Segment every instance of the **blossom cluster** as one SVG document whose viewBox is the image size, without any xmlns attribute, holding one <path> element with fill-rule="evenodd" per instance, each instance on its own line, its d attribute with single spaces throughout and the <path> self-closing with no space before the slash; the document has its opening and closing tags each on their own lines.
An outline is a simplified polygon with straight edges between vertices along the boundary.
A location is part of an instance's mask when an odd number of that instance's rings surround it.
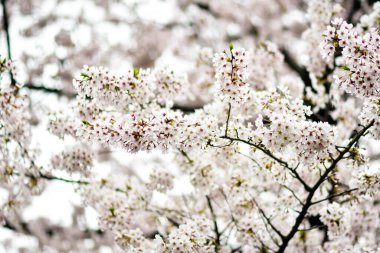
<svg viewBox="0 0 380 253">
<path fill-rule="evenodd" d="M 284 57 L 277 45 L 275 43 L 268 41 L 259 42 L 256 46 L 248 56 L 249 61 L 248 68 L 248 82 L 251 87 L 256 90 L 264 90 L 268 88 L 272 88 L 277 86 L 278 79 L 279 73 L 283 72 L 283 67 Z"/>
<path fill-rule="evenodd" d="M 305 64 L 307 68 L 311 73 L 317 77 L 322 77 L 326 71 L 327 66 L 331 67 L 333 62 L 324 60 L 319 49 L 319 45 L 321 40 L 321 35 L 326 28 L 332 18 L 340 15 L 342 11 L 342 6 L 338 3 L 334 3 L 329 0 L 312 0 L 308 2 L 307 16 L 310 23 L 310 27 L 304 31 L 302 36 L 306 42 L 306 48 L 307 60 Z"/>
<path fill-rule="evenodd" d="M 52 157 L 51 162 L 54 169 L 59 169 L 64 171 L 68 171 L 70 173 L 79 173 L 82 175 L 89 176 L 89 169 L 91 168 L 93 161 L 93 155 L 88 147 L 82 146 L 75 146 L 57 154 Z"/>
<path fill-rule="evenodd" d="M 160 192 L 165 192 L 172 189 L 174 185 L 174 183 L 173 181 L 175 177 L 174 177 L 173 173 L 168 170 L 162 169 L 160 170 L 154 170 L 150 175 L 150 184 L 152 188 L 152 189 L 156 190 Z"/>
<path fill-rule="evenodd" d="M 16 94 L 15 88 L 9 88 L 7 89 L 0 89 L 0 123 L 1 127 L 0 130 L 0 134 L 3 138 L 7 138 L 11 140 L 27 141 L 30 136 L 30 130 L 28 122 L 30 118 L 30 115 L 28 111 L 28 100 L 26 96 L 21 94 Z"/>
<path fill-rule="evenodd" d="M 203 149 L 207 146 L 209 142 L 215 140 L 218 135 L 218 122 L 216 118 L 212 114 L 208 114 L 201 111 L 198 111 L 191 115 L 185 115 L 183 127 L 180 129 L 180 133 L 178 141 L 178 147 L 182 150 L 187 151 L 195 149 Z"/>
<path fill-rule="evenodd" d="M 192 252 L 209 253 L 215 252 L 214 246 L 208 242 L 207 238 L 211 233 L 209 222 L 205 217 L 196 217 L 181 225 L 170 233 L 166 242 L 160 237 L 155 238 L 159 244 L 158 252 L 163 253 L 182 253 L 180 252 L 188 253 Z"/>
<path fill-rule="evenodd" d="M 125 75 L 119 75 L 111 72 L 107 69 L 103 67 L 94 67 L 84 66 L 81 75 L 82 79 L 74 80 L 73 83 L 79 94 L 94 100 L 100 108 L 114 107 L 118 109 L 127 110 L 132 106 L 141 106 L 150 103 L 153 98 L 159 103 L 175 100 L 181 93 L 187 85 L 187 79 L 186 75 L 177 74 L 173 71 L 167 68 L 156 69 L 154 72 L 147 69 L 129 69 Z"/>
<path fill-rule="evenodd" d="M 173 101 L 184 89 L 187 85 L 188 81 L 186 75 L 181 75 L 174 72 L 174 71 L 167 68 L 162 68 L 160 69 L 156 69 L 153 74 L 153 82 L 156 88 L 157 93 L 156 98 L 159 103 L 165 103 L 168 101 Z"/>
<path fill-rule="evenodd" d="M 302 102 L 298 99 L 292 100 L 288 90 L 280 87 L 277 92 L 274 90 L 260 94 L 260 111 L 264 114 L 260 114 L 256 120 L 257 132 L 265 146 L 276 152 L 282 152 L 285 150 L 293 149 L 296 153 L 299 161 L 310 164 L 318 163 L 329 157 L 329 154 L 334 152 L 334 140 L 336 135 L 334 127 L 324 122 L 313 122 L 307 121 L 305 116 L 310 113 L 310 109 L 302 105 Z"/>
<path fill-rule="evenodd" d="M 313 161 L 321 162 L 326 159 L 333 153 L 335 148 L 334 143 L 336 143 L 334 139 L 336 139 L 336 134 L 333 127 L 327 123 L 318 122 L 305 122 L 301 123 L 298 131 L 301 133 L 296 142 L 296 147 L 297 153 L 301 161 L 305 163 L 313 163 Z"/>
<path fill-rule="evenodd" d="M 248 70 L 247 72 L 249 56 L 248 58 L 248 52 L 243 49 L 235 49 L 231 45 L 229 53 L 225 50 L 221 53 L 215 55 L 213 61 L 216 73 L 215 77 L 221 99 L 225 100 L 232 103 L 237 104 L 244 102 L 244 100 L 248 91 L 248 85 L 247 81 L 248 77 Z"/>
<path fill-rule="evenodd" d="M 321 211 L 321 221 L 328 226 L 328 234 L 331 239 L 338 236 L 344 235 L 344 233 L 347 233 L 350 229 L 351 224 L 350 217 L 350 212 L 348 208 L 340 205 L 339 204 L 334 202 L 335 203 L 329 204 Z"/>
<path fill-rule="evenodd" d="M 84 121 L 77 135 L 90 142 L 97 139 L 100 143 L 122 147 L 131 152 L 135 152 L 156 149 L 160 149 L 164 151 L 175 145 L 177 136 L 177 130 L 183 123 L 180 113 L 174 112 L 159 111 L 155 113 L 146 115 L 140 115 L 136 113 L 128 114 L 118 120 L 111 118 L 104 120 L 100 119 L 92 122 Z"/>
<path fill-rule="evenodd" d="M 359 120 L 361 124 L 368 124 L 373 120 L 375 120 L 374 125 L 371 129 L 371 133 L 375 139 L 379 139 L 380 137 L 380 131 L 379 133 L 380 126 L 380 122 L 378 118 L 380 114 L 380 101 L 378 97 L 374 97 L 367 99 L 364 103 L 364 104 L 359 116 Z"/>
<path fill-rule="evenodd" d="M 298 158 L 302 163 L 312 164 L 321 162 L 325 159 L 328 158 L 330 153 L 334 152 L 334 139 L 336 135 L 334 132 L 334 128 L 327 123 L 320 122 L 298 121 L 293 118 L 280 114 L 273 114 L 269 119 L 269 127 L 264 126 L 262 117 L 257 119 L 257 125 L 260 130 L 260 135 L 262 135 L 264 145 L 270 148 L 274 151 L 282 151 L 290 147 L 294 147 Z"/>
<path fill-rule="evenodd" d="M 49 132 L 59 137 L 60 138 L 64 138 L 65 135 L 76 136 L 77 129 L 78 125 L 75 119 L 70 115 L 66 112 L 62 110 L 57 110 L 59 111 L 51 112 L 49 114 L 49 122 L 47 128 Z"/>
<path fill-rule="evenodd" d="M 374 30 L 361 34 L 353 28 L 353 25 L 348 23 L 342 19 L 334 19 L 332 22 L 332 26 L 328 26 L 324 34 L 325 36 L 325 41 L 323 45 L 323 54 L 327 61 L 331 61 L 335 53 L 339 50 L 341 51 L 342 59 L 339 59 L 340 69 L 336 76 L 336 82 L 348 93 L 363 97 L 369 97 L 379 95 L 380 82 L 378 76 L 379 76 L 380 62 L 380 35 Z"/>
<path fill-rule="evenodd" d="M 355 176 L 354 178 L 358 187 L 366 193 L 371 196 L 375 195 L 379 191 L 380 181 L 380 173 L 378 169 L 365 167 L 359 170 L 354 172 Z"/>
<path fill-rule="evenodd" d="M 148 102 L 152 97 L 152 82 L 149 80 L 150 76 L 149 70 L 145 71 L 137 69 L 129 70 L 127 71 L 126 75 L 117 75 L 113 73 L 110 73 L 108 69 L 101 67 L 94 67 L 84 66 L 81 74 L 82 78 L 81 80 L 74 80 L 73 83 L 79 94 L 95 99 L 99 105 L 106 108 L 112 106 L 122 109 L 126 109 L 130 103 L 139 103 L 143 104 Z"/>
</svg>

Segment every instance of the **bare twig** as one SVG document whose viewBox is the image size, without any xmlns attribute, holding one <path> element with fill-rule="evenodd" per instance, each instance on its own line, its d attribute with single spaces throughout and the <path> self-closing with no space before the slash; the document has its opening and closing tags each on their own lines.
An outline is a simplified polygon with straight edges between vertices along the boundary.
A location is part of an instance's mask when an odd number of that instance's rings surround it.
<svg viewBox="0 0 380 253">
<path fill-rule="evenodd" d="M 301 205 L 302 207 L 304 204 L 295 193 L 291 188 L 285 185 L 280 185 L 282 186 L 290 192 L 291 192 L 291 193 Z"/>
<path fill-rule="evenodd" d="M 283 234 L 274 226 L 270 218 L 266 215 L 264 211 L 253 198 L 252 200 L 254 204 L 255 204 L 265 221 L 279 237 L 283 240 L 285 238 Z M 269 235 L 271 235 L 269 231 L 268 230 Z M 275 240 L 272 241 L 276 242 Z"/>
<path fill-rule="evenodd" d="M 3 27 L 5 31 L 6 38 L 6 42 L 8 55 L 8 59 L 11 60 L 12 60 L 11 44 L 10 40 L 9 25 L 9 16 L 8 16 L 6 0 L 1 0 L 2 7 L 3 11 Z M 11 84 L 15 86 L 16 82 L 13 75 L 11 71 L 10 72 Z"/>
<path fill-rule="evenodd" d="M 331 195 L 326 198 L 316 201 L 311 203 L 311 205 L 314 205 L 322 202 L 328 200 L 330 200 L 334 198 L 348 194 L 354 191 L 360 190 L 358 188 L 354 188 L 343 192 Z"/>
<path fill-rule="evenodd" d="M 23 86 L 23 88 L 25 88 L 31 90 L 44 92 L 45 93 L 55 94 L 59 96 L 63 96 L 69 98 L 75 98 L 77 94 L 66 91 L 62 89 L 52 88 L 41 85 L 36 85 L 32 83 L 28 83 Z"/>
<path fill-rule="evenodd" d="M 228 135 L 229 122 L 230 118 L 231 110 L 231 103 L 229 103 L 228 106 L 228 111 L 226 123 L 225 133 L 225 137 L 229 136 Z"/>
<path fill-rule="evenodd" d="M 206 194 L 207 203 L 211 213 L 214 225 L 214 231 L 216 236 L 215 243 L 215 252 L 218 252 L 221 244 L 220 239 L 220 234 L 217 222 L 217 219 L 212 205 L 210 197 L 207 195 Z"/>
</svg>

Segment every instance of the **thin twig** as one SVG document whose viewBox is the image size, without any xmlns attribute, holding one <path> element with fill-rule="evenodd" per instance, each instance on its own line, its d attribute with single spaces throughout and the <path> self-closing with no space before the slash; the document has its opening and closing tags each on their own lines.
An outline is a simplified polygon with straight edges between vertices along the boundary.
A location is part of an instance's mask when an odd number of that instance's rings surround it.
<svg viewBox="0 0 380 253">
<path fill-rule="evenodd" d="M 328 200 L 341 196 L 351 193 L 351 192 L 359 190 L 358 188 L 354 188 L 343 192 L 328 196 L 329 197 L 316 201 L 311 203 L 311 205 L 314 205 L 322 202 Z"/>
<path fill-rule="evenodd" d="M 259 169 L 263 170 L 262 166 L 252 157 L 249 156 L 239 151 L 234 150 L 236 151 L 235 152 L 249 159 L 256 164 L 259 168 Z"/>
<path fill-rule="evenodd" d="M 190 164 L 192 164 L 194 161 L 190 158 L 186 152 L 180 149 L 178 149 L 183 156 L 187 159 Z"/>
<path fill-rule="evenodd" d="M 268 150 L 263 147 L 260 146 L 252 142 L 245 140 L 237 138 L 235 138 L 227 136 L 222 136 L 219 138 L 225 139 L 229 139 L 227 140 L 241 142 L 254 147 L 258 149 L 276 161 L 282 165 L 286 167 L 289 167 L 287 163 L 274 155 Z"/>
<path fill-rule="evenodd" d="M 270 219 L 265 213 L 263 209 L 261 209 L 257 202 L 253 199 L 252 200 L 253 202 L 257 207 L 259 211 L 265 220 L 266 222 L 273 230 L 274 231 L 279 235 L 282 240 L 285 238 L 283 234 L 274 226 Z M 270 235 L 269 231 L 268 232 Z"/>
<path fill-rule="evenodd" d="M 226 123 L 225 134 L 225 135 L 227 138 L 228 134 L 229 123 L 231 111 L 231 103 L 229 103 L 228 106 L 228 111 Z"/>
<path fill-rule="evenodd" d="M 301 205 L 302 207 L 304 204 L 295 193 L 291 188 L 285 185 L 280 185 L 282 186 L 286 189 L 291 192 L 291 193 Z"/>
<path fill-rule="evenodd" d="M 42 92 L 51 94 L 55 94 L 59 96 L 63 96 L 69 98 L 75 98 L 77 94 L 66 91 L 63 89 L 52 88 L 41 85 L 36 85 L 32 83 L 28 83 L 22 86 L 22 88 L 24 88 L 35 91 L 40 91 Z"/>
<path fill-rule="evenodd" d="M 207 203 L 211 213 L 214 225 L 214 231 L 216 236 L 215 243 L 215 250 L 217 253 L 220 245 L 221 245 L 220 238 L 220 234 L 217 222 L 217 219 L 212 205 L 210 197 L 207 195 L 206 194 Z"/>
<path fill-rule="evenodd" d="M 69 183 L 79 184 L 86 185 L 90 184 L 90 182 L 81 180 L 76 180 L 63 178 L 50 175 L 44 174 L 41 172 L 39 172 L 39 177 L 48 180 L 54 180 Z M 35 176 L 31 175 L 27 175 L 27 176 L 32 178 Z"/>
</svg>

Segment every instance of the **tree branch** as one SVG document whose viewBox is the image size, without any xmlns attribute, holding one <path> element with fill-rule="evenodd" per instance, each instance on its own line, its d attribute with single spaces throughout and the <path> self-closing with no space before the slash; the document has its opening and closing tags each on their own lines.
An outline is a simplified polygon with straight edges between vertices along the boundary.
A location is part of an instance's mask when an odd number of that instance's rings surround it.
<svg viewBox="0 0 380 253">
<path fill-rule="evenodd" d="M 226 123 L 225 133 L 225 137 L 229 136 L 228 135 L 229 122 L 231 113 L 231 103 L 228 103 L 228 111 Z"/>
<path fill-rule="evenodd" d="M 244 140 L 239 138 L 235 138 L 227 136 L 222 136 L 219 138 L 225 139 L 229 139 L 227 140 L 241 142 L 254 147 L 258 149 L 282 165 L 286 167 L 289 167 L 287 163 L 287 162 L 284 161 L 272 154 L 270 151 L 263 147 L 250 141 Z"/>
<path fill-rule="evenodd" d="M 32 91 L 39 91 L 50 94 L 55 94 L 59 96 L 63 96 L 68 98 L 71 99 L 75 98 L 77 95 L 77 93 L 73 93 L 60 89 L 47 87 L 43 85 L 37 85 L 32 83 L 28 83 L 24 85 L 21 87 L 28 89 Z M 203 105 L 188 106 L 179 104 L 175 104 L 170 108 L 173 110 L 177 110 L 181 111 L 186 114 L 187 113 L 191 113 L 195 112 L 195 110 L 203 108 Z M 159 105 L 163 107 L 165 105 Z"/>
<path fill-rule="evenodd" d="M 302 67 L 300 67 L 290 54 L 286 49 L 281 49 L 281 51 L 284 56 L 284 60 L 288 67 L 298 74 L 299 76 L 302 80 L 305 86 L 305 87 L 309 87 L 315 92 L 314 88 L 313 88 L 309 73 L 306 68 Z M 304 96 L 306 93 L 306 89 L 304 89 Z"/>
<path fill-rule="evenodd" d="M 314 205 L 322 202 L 328 200 L 341 196 L 351 193 L 351 192 L 359 190 L 358 188 L 354 188 L 343 192 L 331 195 L 326 198 L 316 201 L 311 203 L 311 205 Z"/>
<path fill-rule="evenodd" d="M 253 201 L 257 207 L 259 211 L 264 218 L 266 222 L 273 230 L 281 239 L 282 241 L 285 237 L 273 224 L 268 216 L 266 216 L 265 212 L 260 207 L 257 202 L 253 199 Z"/>
<path fill-rule="evenodd" d="M 52 88 L 41 85 L 36 85 L 32 83 L 27 83 L 22 87 L 31 90 L 41 91 L 42 92 L 47 93 L 56 94 L 59 96 L 64 96 L 70 98 L 75 98 L 77 94 L 76 93 L 72 93 L 65 91 L 62 89 Z"/>
<path fill-rule="evenodd" d="M 207 195 L 206 194 L 207 203 L 211 213 L 214 225 L 214 231 L 216 236 L 215 243 L 215 252 L 218 252 L 219 250 L 219 246 L 221 245 L 220 238 L 220 234 L 217 222 L 217 219 L 212 205 L 210 197 Z"/>
<path fill-rule="evenodd" d="M 64 182 L 69 183 L 80 184 L 87 185 L 91 183 L 87 181 L 77 180 L 67 179 L 65 178 L 57 177 L 50 175 L 44 174 L 41 172 L 39 172 L 39 177 L 48 180 L 52 180 Z M 35 176 L 29 175 L 28 176 L 32 178 Z"/>
<path fill-rule="evenodd" d="M 9 28 L 9 18 L 7 10 L 6 1 L 7 0 L 1 0 L 2 7 L 3 11 L 3 27 L 5 31 L 6 38 L 6 42 L 8 55 L 8 59 L 11 60 L 12 60 L 11 46 Z M 13 72 L 9 72 L 10 74 L 11 81 L 11 85 L 15 85 L 16 83 L 16 82 L 12 73 Z"/>
<path fill-rule="evenodd" d="M 355 26 L 355 24 L 357 20 L 354 20 L 355 16 L 356 13 L 361 9 L 362 5 L 360 0 L 351 0 L 351 5 L 346 19 L 348 23 L 353 23 Z"/>
<path fill-rule="evenodd" d="M 291 192 L 291 193 L 296 199 L 300 204 L 302 207 L 304 204 L 300 199 L 291 188 L 285 185 L 280 185 L 282 186 L 290 192 Z"/>
</svg>

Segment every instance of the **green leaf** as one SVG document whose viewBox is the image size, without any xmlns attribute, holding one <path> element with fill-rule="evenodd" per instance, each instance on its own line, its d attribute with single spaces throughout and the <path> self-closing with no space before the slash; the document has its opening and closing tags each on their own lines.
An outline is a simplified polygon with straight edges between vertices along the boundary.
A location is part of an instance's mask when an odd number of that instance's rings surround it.
<svg viewBox="0 0 380 253">
<path fill-rule="evenodd" d="M 93 126 L 91 123 L 86 120 L 82 120 L 82 123 L 87 126 Z"/>
<path fill-rule="evenodd" d="M 85 79 L 90 79 L 90 76 L 85 73 L 81 73 L 81 77 L 83 77 Z"/>
<path fill-rule="evenodd" d="M 230 42 L 229 44 L 229 48 L 231 51 L 234 47 L 232 42 Z"/>
<path fill-rule="evenodd" d="M 133 71 L 134 78 L 135 76 L 136 78 L 139 74 L 140 70 L 138 68 L 134 68 Z"/>
</svg>

